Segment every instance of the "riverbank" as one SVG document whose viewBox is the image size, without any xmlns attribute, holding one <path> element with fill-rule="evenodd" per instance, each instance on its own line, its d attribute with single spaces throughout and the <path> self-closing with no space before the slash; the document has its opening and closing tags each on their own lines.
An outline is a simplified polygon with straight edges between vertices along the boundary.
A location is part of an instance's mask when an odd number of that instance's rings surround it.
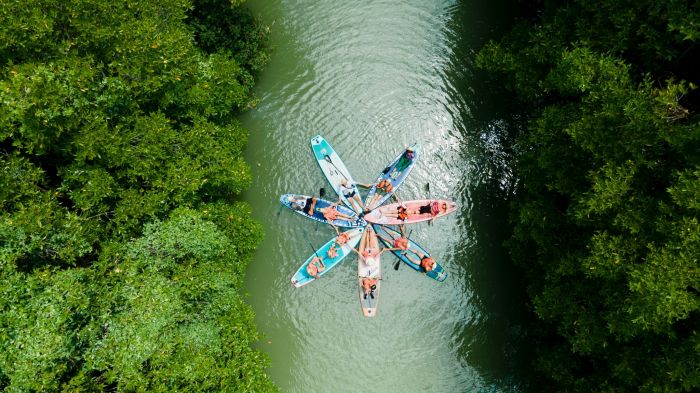
<svg viewBox="0 0 700 393">
<path fill-rule="evenodd" d="M 253 102 L 253 76 L 265 61 L 263 41 L 265 32 L 243 8 L 224 2 L 194 1 L 194 8 L 179 2 L 114 3 L 99 0 L 75 3 L 36 1 L 3 4 L 6 17 L 0 32 L 0 93 L 3 103 L 0 124 L 0 306 L 0 389 L 11 391 L 95 391 L 230 390 L 275 391 L 264 370 L 268 363 L 265 355 L 250 348 L 258 338 L 251 310 L 241 295 L 245 269 L 262 235 L 262 227 L 252 219 L 248 204 L 232 200 L 251 184 L 251 173 L 242 156 L 248 133 L 234 119 Z"/>
<path fill-rule="evenodd" d="M 503 77 L 521 109 L 520 122 L 513 124 L 515 177 L 519 179 L 510 216 L 514 230 L 508 249 L 523 271 L 536 320 L 528 329 L 538 350 L 534 361 L 538 371 L 539 391 L 660 391 L 691 392 L 700 389 L 697 351 L 700 271 L 697 258 L 700 253 L 698 198 L 700 155 L 698 72 L 698 8 L 684 3 L 643 1 L 633 3 L 610 1 L 591 3 L 577 1 L 564 4 L 543 3 L 527 9 L 508 37 L 482 49 L 479 63 L 498 77 Z"/>
</svg>

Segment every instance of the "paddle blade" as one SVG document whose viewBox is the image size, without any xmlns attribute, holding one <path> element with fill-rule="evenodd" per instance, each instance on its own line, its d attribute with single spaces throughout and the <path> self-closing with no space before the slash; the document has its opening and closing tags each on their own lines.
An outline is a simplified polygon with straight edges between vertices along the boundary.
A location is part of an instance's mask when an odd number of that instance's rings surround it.
<svg viewBox="0 0 700 393">
<path fill-rule="evenodd" d="M 325 188 L 323 187 L 321 187 L 319 191 L 319 197 L 324 197 L 325 195 Z"/>
<path fill-rule="evenodd" d="M 400 262 L 401 261 L 397 260 L 394 265 L 394 270 L 397 271 L 399 270 Z"/>
</svg>

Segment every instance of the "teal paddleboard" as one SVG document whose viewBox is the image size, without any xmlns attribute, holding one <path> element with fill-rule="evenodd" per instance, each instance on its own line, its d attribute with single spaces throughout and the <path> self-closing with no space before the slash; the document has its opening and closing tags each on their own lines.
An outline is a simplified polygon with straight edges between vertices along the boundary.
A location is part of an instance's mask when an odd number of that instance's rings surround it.
<svg viewBox="0 0 700 393">
<path fill-rule="evenodd" d="M 311 138 L 311 147 L 318 164 L 321 170 L 336 193 L 346 205 L 357 213 L 363 211 L 359 191 L 353 179 L 348 170 L 338 155 L 329 143 L 321 136 L 318 135 Z"/>
<path fill-rule="evenodd" d="M 407 255 L 415 261 L 421 261 L 417 251 L 424 255 L 430 256 L 430 254 L 422 247 L 415 242 L 409 239 L 409 248 L 406 250 L 392 250 L 395 256 L 403 262 L 415 270 L 424 273 L 429 277 L 441 282 L 445 280 L 448 274 L 440 264 L 435 261 L 435 267 L 433 270 L 426 273 L 422 267 L 412 261 Z M 401 236 L 399 232 L 388 227 L 374 224 L 372 225 L 379 238 L 385 246 L 389 248 L 393 247 L 393 240 Z"/>
<path fill-rule="evenodd" d="M 337 236 L 332 239 L 320 248 L 305 261 L 291 278 L 292 284 L 296 287 L 300 287 L 309 283 L 317 279 L 307 273 L 307 267 L 314 257 L 317 256 L 321 259 L 325 270 L 317 272 L 319 277 L 325 274 L 341 262 L 344 258 L 350 254 L 360 241 L 365 227 L 361 227 L 352 229 L 344 233 L 349 237 L 348 241 L 341 247 L 336 243 L 338 238 Z M 333 258 L 328 258 L 328 251 L 334 243 L 338 255 Z"/>
</svg>

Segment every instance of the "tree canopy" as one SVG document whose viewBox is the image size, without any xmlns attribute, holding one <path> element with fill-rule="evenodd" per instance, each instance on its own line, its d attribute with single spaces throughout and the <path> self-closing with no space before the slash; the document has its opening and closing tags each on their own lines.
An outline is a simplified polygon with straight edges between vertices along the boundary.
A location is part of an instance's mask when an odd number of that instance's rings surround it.
<svg viewBox="0 0 700 393">
<path fill-rule="evenodd" d="M 11 391 L 90 391 L 114 389 L 125 391 L 274 391 L 273 385 L 264 372 L 268 359 L 249 345 L 258 338 L 250 307 L 243 302 L 242 285 L 245 268 L 262 236 L 262 227 L 252 220 L 248 206 L 234 198 L 251 183 L 251 172 L 241 156 L 248 135 L 234 117 L 255 102 L 252 92 L 255 72 L 266 62 L 265 30 L 239 2 L 178 0 L 113 2 L 101 0 L 51 1 L 1 1 L 0 48 L 0 268 L 0 389 Z"/>
<path fill-rule="evenodd" d="M 700 10 L 696 4 L 684 2 L 628 1 L 576 1 L 564 3 L 535 1 L 527 16 L 502 41 L 489 43 L 479 54 L 480 66 L 501 75 L 522 104 L 524 117 L 515 142 L 518 189 L 512 204 L 513 235 L 509 243 L 512 256 L 524 272 L 533 311 L 538 319 L 533 329 L 538 347 L 537 366 L 546 382 L 540 389 L 552 391 L 609 392 L 636 391 L 663 392 L 688 392 L 700 390 L 700 253 L 700 106 L 698 61 L 700 57 Z"/>
</svg>

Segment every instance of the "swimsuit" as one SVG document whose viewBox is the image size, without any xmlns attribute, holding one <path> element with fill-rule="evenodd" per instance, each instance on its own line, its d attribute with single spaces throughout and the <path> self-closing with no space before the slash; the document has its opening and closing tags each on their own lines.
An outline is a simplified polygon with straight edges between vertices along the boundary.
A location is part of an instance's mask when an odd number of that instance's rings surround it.
<svg viewBox="0 0 700 393">
<path fill-rule="evenodd" d="M 310 210 L 312 203 L 312 198 L 307 198 L 304 206 L 302 210 L 302 211 L 308 215 L 311 215 Z"/>
<path fill-rule="evenodd" d="M 429 205 L 420 206 L 419 209 L 419 214 L 425 214 L 430 213 L 432 212 L 431 205 L 432 204 L 427 204 Z"/>
</svg>

